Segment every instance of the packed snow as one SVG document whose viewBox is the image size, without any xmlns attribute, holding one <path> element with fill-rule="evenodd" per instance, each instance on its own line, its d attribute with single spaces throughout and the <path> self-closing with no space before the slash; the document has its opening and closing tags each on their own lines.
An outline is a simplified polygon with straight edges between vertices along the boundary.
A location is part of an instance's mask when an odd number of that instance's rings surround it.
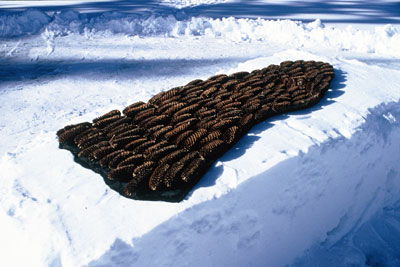
<svg viewBox="0 0 400 267">
<path fill-rule="evenodd" d="M 273 20 L 251 16 L 227 16 L 223 13 L 206 15 L 198 12 L 244 4 L 239 1 L 173 0 L 146 4 L 139 1 L 129 12 L 108 9 L 119 1 L 90 3 L 91 10 L 82 10 L 88 5 L 66 2 L 63 6 L 17 1 L 0 5 L 0 62 L 0 180 L 0 266 L 350 266 L 400 266 L 400 256 L 400 39 L 399 26 L 391 8 L 397 4 L 393 1 L 382 1 L 382 9 L 393 24 L 386 24 L 386 20 L 375 20 L 373 25 L 337 24 L 341 14 L 354 19 L 354 13 L 337 12 L 332 25 L 316 14 L 311 22 L 289 19 Z M 215 74 L 257 69 L 284 61 L 299 59 L 325 61 L 334 66 L 336 76 L 325 98 L 316 106 L 306 110 L 278 116 L 257 125 L 215 164 L 182 202 L 172 203 L 130 200 L 108 188 L 101 176 L 75 163 L 70 152 L 59 149 L 55 132 L 68 124 L 88 121 L 112 109 L 121 109 L 137 100 L 146 101 L 155 94 L 198 78 L 205 79 Z M 296 1 L 256 1 L 262 11 L 265 6 L 295 5 Z M 348 5 L 348 10 L 366 1 L 334 1 L 341 7 Z"/>
<path fill-rule="evenodd" d="M 170 6 L 180 8 L 186 7 L 190 7 L 202 5 L 212 5 L 229 2 L 234 2 L 234 0 L 163 0 L 162 3 L 167 5 Z"/>
</svg>

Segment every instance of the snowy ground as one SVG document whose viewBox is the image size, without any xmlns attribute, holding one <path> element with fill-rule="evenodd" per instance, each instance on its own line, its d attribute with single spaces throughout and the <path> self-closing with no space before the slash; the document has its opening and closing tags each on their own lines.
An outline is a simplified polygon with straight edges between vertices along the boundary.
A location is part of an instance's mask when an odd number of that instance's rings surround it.
<svg viewBox="0 0 400 267">
<path fill-rule="evenodd" d="M 0 231 L 0 266 L 320 266 L 400 266 L 400 65 L 399 2 L 382 0 L 379 5 L 371 1 L 331 1 L 327 4 L 309 0 L 306 5 L 296 1 L 170 1 L 152 1 L 44 2 L 0 1 L 0 86 Z M 182 203 L 149 202 L 126 199 L 109 189 L 99 175 L 76 164 L 68 151 L 58 149 L 55 131 L 67 124 L 87 121 L 114 108 L 120 109 L 137 100 L 146 101 L 157 92 L 216 74 L 260 68 L 283 61 L 299 59 L 325 61 L 334 65 L 336 77 L 324 101 L 311 109 L 280 116 L 257 125 L 230 151 L 217 162 Z M 19 14 L 27 5 L 37 7 Z M 285 17 L 304 20 L 270 20 Z"/>
</svg>

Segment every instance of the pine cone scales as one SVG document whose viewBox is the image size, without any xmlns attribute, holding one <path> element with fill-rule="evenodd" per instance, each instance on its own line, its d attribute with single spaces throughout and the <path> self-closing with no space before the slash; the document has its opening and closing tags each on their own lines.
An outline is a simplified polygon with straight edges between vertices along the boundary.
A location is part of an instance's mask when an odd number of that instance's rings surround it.
<svg viewBox="0 0 400 267">
<path fill-rule="evenodd" d="M 67 126 L 56 132 L 61 147 L 71 150 L 77 157 L 78 162 L 102 173 L 115 184 L 121 184 L 114 188 L 126 196 L 137 199 L 160 199 L 172 201 L 180 201 L 196 183 L 218 157 L 228 150 L 255 124 L 275 115 L 309 107 L 317 103 L 328 89 L 334 75 L 333 67 L 328 62 L 300 61 L 284 61 L 279 65 L 271 65 L 263 69 L 250 72 L 240 72 L 229 75 L 222 74 L 211 77 L 207 80 L 195 80 L 185 85 L 156 94 L 147 103 L 139 101 L 128 106 L 123 111 L 113 110 L 88 122 Z"/>
</svg>

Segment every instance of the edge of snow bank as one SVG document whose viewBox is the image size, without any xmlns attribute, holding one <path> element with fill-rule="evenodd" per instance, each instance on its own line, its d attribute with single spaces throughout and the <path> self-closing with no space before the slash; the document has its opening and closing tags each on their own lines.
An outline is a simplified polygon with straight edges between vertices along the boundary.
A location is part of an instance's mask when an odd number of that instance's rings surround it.
<svg viewBox="0 0 400 267">
<path fill-rule="evenodd" d="M 235 0 L 162 0 L 162 3 L 165 5 L 178 8 L 193 7 L 201 5 L 212 5 L 230 2 L 235 2 Z"/>
<path fill-rule="evenodd" d="M 89 266 L 109 265 L 116 266 L 145 266 L 150 263 L 159 266 L 246 266 L 280 266 L 292 263 L 309 248 L 316 245 L 326 250 L 338 244 L 347 236 L 356 233 L 356 240 L 353 244 L 353 254 L 347 257 L 337 254 L 334 261 L 335 266 L 349 264 L 356 266 L 362 266 L 374 257 L 380 259 L 380 263 L 389 266 L 399 263 L 395 250 L 388 250 L 361 242 L 372 232 L 365 230 L 371 222 L 375 224 L 399 226 L 400 222 L 399 216 L 378 216 L 388 210 L 399 213 L 400 189 L 400 148 L 400 102 L 381 105 L 371 110 L 365 122 L 350 139 L 343 137 L 328 140 L 320 145 L 311 147 L 308 152 L 284 161 L 263 173 L 244 182 L 234 191 L 217 199 L 211 200 L 192 207 L 169 220 L 133 242 L 133 248 L 118 238 L 108 251 L 96 261 L 91 262 Z M 377 236 L 388 242 L 397 241 L 384 232 L 385 228 L 381 227 Z M 400 228 L 393 227 L 392 234 L 400 235 Z M 307 262 L 307 257 L 296 263 Z M 324 266 L 331 266 L 326 261 Z M 186 259 L 193 259 L 190 263 Z"/>
<path fill-rule="evenodd" d="M 12 15 L 0 14 L 0 38 L 10 38 L 27 36 L 42 33 L 45 39 L 50 39 L 71 34 L 83 34 L 87 36 L 95 34 L 105 35 L 118 34 L 144 36 L 160 36 L 175 37 L 184 35 L 189 36 L 209 36 L 215 38 L 222 38 L 236 42 L 265 42 L 273 44 L 295 44 L 295 48 L 308 47 L 316 47 L 334 48 L 339 51 L 354 51 L 366 53 L 375 53 L 400 57 L 400 34 L 395 27 L 389 24 L 384 26 L 375 27 L 374 31 L 356 30 L 350 26 L 344 29 L 326 26 L 319 20 L 310 23 L 288 20 L 282 20 L 272 21 L 259 18 L 255 19 L 219 18 L 215 19 L 204 17 L 189 17 L 184 14 L 151 15 L 125 14 L 114 12 L 106 12 L 92 17 L 75 11 L 63 11 L 50 16 L 41 11 L 32 9 Z"/>
</svg>

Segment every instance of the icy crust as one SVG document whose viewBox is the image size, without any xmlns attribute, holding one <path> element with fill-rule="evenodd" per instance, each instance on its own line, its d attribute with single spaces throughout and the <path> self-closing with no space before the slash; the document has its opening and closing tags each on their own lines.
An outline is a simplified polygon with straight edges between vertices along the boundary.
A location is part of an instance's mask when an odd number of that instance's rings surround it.
<svg viewBox="0 0 400 267">
<path fill-rule="evenodd" d="M 9 15 L 0 13 L 0 38 L 21 37 L 27 35 L 42 33 L 44 38 L 53 38 L 61 35 L 78 34 L 91 35 L 118 34 L 143 36 L 162 36 L 175 37 L 184 35 L 189 36 L 208 36 L 236 42 L 242 41 L 255 42 L 265 42 L 273 44 L 283 44 L 298 47 L 315 47 L 316 43 L 321 48 L 334 48 L 340 51 L 347 51 L 382 54 L 400 57 L 400 33 L 391 25 L 380 26 L 371 31 L 354 29 L 350 26 L 344 29 L 326 26 L 319 20 L 306 24 L 297 21 L 287 20 L 280 20 L 274 21 L 262 19 L 239 19 L 231 17 L 214 19 L 205 17 L 189 17 L 182 13 L 159 15 L 122 14 L 117 12 L 108 12 L 90 16 L 73 11 L 65 11 L 49 16 L 41 11 L 32 9 L 18 14 Z"/>
<path fill-rule="evenodd" d="M 135 241 L 133 247 L 118 238 L 108 251 L 96 261 L 91 262 L 88 266 L 145 266 L 151 263 L 157 266 L 241 266 L 398 266 L 400 262 L 398 241 L 400 236 L 400 152 L 400 101 L 372 108 L 364 124 L 348 139 L 344 137 L 329 140 L 320 145 L 311 146 L 307 154 L 302 153 L 275 166 L 245 182 L 234 191 L 217 199 L 206 202 L 187 210 Z M 309 246 L 311 249 L 301 256 Z"/>
</svg>

